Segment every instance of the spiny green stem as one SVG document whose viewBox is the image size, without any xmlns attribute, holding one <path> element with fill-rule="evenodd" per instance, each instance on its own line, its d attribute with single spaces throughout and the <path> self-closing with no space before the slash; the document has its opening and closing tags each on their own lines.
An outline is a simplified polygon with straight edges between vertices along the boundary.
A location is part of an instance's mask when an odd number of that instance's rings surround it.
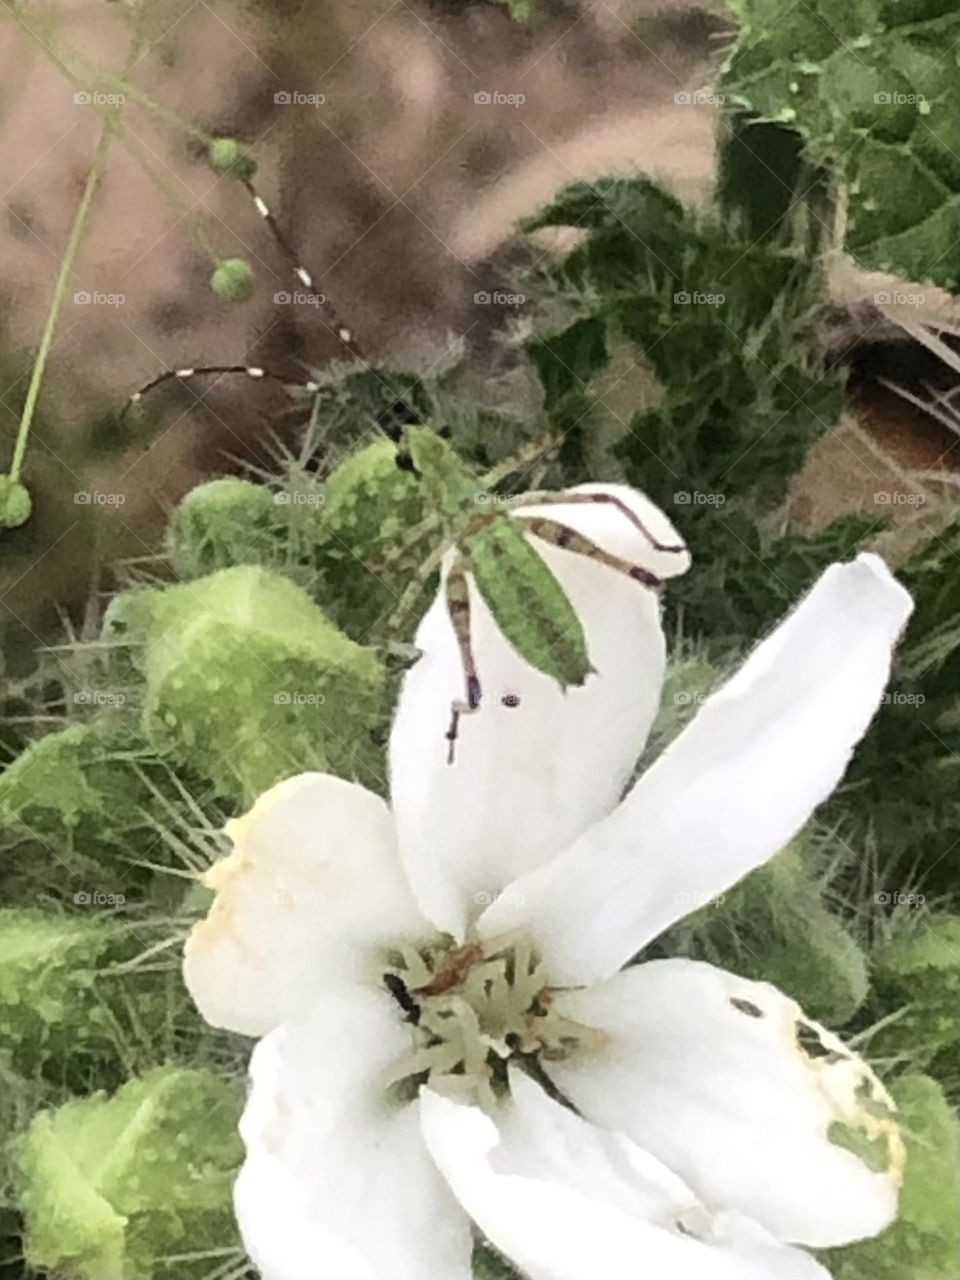
<svg viewBox="0 0 960 1280">
<path fill-rule="evenodd" d="M 11 477 L 15 482 L 20 475 L 36 405 L 68 282 L 83 235 L 95 192 L 100 180 L 103 164 L 114 129 L 113 122 L 106 122 L 103 129 L 87 178 L 83 194 L 77 210 L 56 282 L 38 352 L 23 407 L 10 472 Z"/>
</svg>

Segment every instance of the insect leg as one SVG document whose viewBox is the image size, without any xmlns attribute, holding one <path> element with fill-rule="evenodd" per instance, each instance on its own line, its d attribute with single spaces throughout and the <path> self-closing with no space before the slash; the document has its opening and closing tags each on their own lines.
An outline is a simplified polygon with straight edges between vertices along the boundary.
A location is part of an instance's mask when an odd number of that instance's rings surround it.
<svg viewBox="0 0 960 1280">
<path fill-rule="evenodd" d="M 297 279 L 306 289 L 313 289 L 315 285 L 313 275 L 300 262 L 298 256 L 282 231 L 274 215 L 249 179 L 243 179 L 242 184 L 253 202 L 257 212 L 267 226 L 276 243 L 288 260 Z M 330 326 L 349 357 L 366 362 L 360 346 L 354 334 L 340 319 L 331 302 L 324 295 L 323 306 L 331 322 Z"/>
<path fill-rule="evenodd" d="M 556 521 L 537 516 L 525 515 L 521 510 L 514 513 L 517 518 L 521 518 L 531 533 L 545 542 L 606 565 L 650 588 L 662 587 L 662 580 L 645 568 L 606 551 L 591 540 L 568 526 Z"/>
<path fill-rule="evenodd" d="M 482 477 L 480 484 L 483 489 L 488 489 L 497 484 L 506 477 L 535 463 L 560 443 L 561 437 L 555 432 L 548 432 L 526 446 Z"/>
<path fill-rule="evenodd" d="M 456 638 L 465 680 L 466 700 L 454 700 L 451 704 L 451 720 L 446 736 L 449 744 L 448 753 L 448 764 L 454 764 L 455 744 L 458 737 L 460 717 L 477 711 L 480 706 L 482 691 L 473 653 L 470 632 L 470 609 L 469 590 L 462 556 L 458 556 L 448 576 L 445 589 L 447 607 Z"/>
<path fill-rule="evenodd" d="M 553 491 L 540 491 L 523 494 L 513 509 L 522 514 L 522 506 L 549 503 L 594 504 L 606 504 L 615 506 L 646 539 L 654 551 L 668 553 L 682 553 L 688 550 L 684 544 L 664 544 L 657 540 L 628 504 L 616 495 L 606 493 Z"/>
<path fill-rule="evenodd" d="M 430 554 L 407 585 L 396 604 L 388 616 L 385 625 L 387 632 L 393 632 L 399 630 L 417 600 L 426 580 L 439 566 L 450 544 L 442 541 Z M 434 516 L 430 516 L 413 530 L 420 537 L 438 524 Z M 400 558 L 401 551 L 388 554 L 383 563 L 388 566 Z M 405 540 L 407 550 L 413 545 L 413 540 Z"/>
</svg>

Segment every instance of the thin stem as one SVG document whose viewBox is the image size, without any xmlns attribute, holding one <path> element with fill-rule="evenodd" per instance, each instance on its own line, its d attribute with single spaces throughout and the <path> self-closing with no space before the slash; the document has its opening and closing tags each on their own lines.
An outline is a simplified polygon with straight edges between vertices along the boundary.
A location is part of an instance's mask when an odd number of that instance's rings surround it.
<svg viewBox="0 0 960 1280">
<path fill-rule="evenodd" d="M 25 19 L 18 6 L 12 6 L 2 0 L 2 5 L 12 16 L 17 25 L 31 38 L 71 81 L 90 91 L 101 90 L 106 86 L 153 112 L 172 127 L 206 146 L 214 140 L 213 136 L 196 124 L 182 118 L 122 74 L 118 75 L 105 72 L 73 46 L 54 35 L 49 24 L 45 24 L 32 13 L 30 23 Z"/>
<path fill-rule="evenodd" d="M 213 247 L 201 220 L 173 190 L 145 154 L 145 149 L 120 119 L 117 106 L 103 105 L 92 99 L 88 107 L 106 122 L 113 120 L 119 124 L 117 139 L 134 157 L 160 192 L 177 211 L 200 250 L 215 264 L 220 256 Z M 95 88 L 106 84 L 113 88 L 122 88 L 124 96 L 151 110 L 178 129 L 209 147 L 213 137 L 189 122 L 181 119 L 130 82 L 120 77 L 100 76 Z M 79 74 L 65 59 L 61 47 L 57 46 L 51 32 L 36 30 L 13 10 L 9 10 L 25 33 L 70 83 L 80 90 L 89 90 L 92 82 L 89 77 Z M 75 58 L 81 58 L 72 48 L 69 53 Z M 1 0 L 2 7 L 10 8 Z"/>
<path fill-rule="evenodd" d="M 103 164 L 114 129 L 114 121 L 105 122 L 87 178 L 83 194 L 75 216 L 56 282 L 39 348 L 22 410 L 10 473 L 11 480 L 19 480 L 35 410 L 66 289 L 80 245 L 95 192 L 100 180 Z"/>
</svg>

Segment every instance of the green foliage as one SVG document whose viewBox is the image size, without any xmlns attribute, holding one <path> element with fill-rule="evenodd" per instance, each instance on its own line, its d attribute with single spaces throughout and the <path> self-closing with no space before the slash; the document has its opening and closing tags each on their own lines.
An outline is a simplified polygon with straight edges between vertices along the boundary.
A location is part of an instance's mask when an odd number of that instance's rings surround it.
<svg viewBox="0 0 960 1280">
<path fill-rule="evenodd" d="M 842 1025 L 857 1011 L 867 994 L 867 967 L 863 951 L 841 920 L 830 910 L 801 843 L 797 842 L 716 900 L 676 926 L 658 948 L 665 954 L 681 954 L 708 961 L 751 979 L 770 981 L 799 1002 L 807 1014 L 828 1024 Z"/>
<path fill-rule="evenodd" d="M 143 728 L 157 749 L 177 764 L 214 780 L 226 792 L 249 801 L 279 779 L 306 768 L 325 769 L 345 776 L 366 775 L 378 783 L 371 733 L 384 715 L 384 672 L 375 654 L 341 633 L 299 587 L 281 575 L 243 565 L 158 592 L 152 608 L 144 658 L 145 682 Z"/>
<path fill-rule="evenodd" d="M 125 1084 L 111 1099 L 100 1092 L 37 1115 L 20 1146 L 21 1200 L 27 1220 L 25 1248 L 28 1263 L 85 1280 L 149 1280 L 202 1275 L 210 1271 L 209 1253 L 236 1245 L 236 1232 L 231 1213 L 230 1188 L 243 1152 L 236 1129 L 240 1101 L 235 1090 L 207 1071 L 161 1068 Z"/>
<path fill-rule="evenodd" d="M 14 840 L 0 867 L 0 874 L 9 895 L 16 884 L 24 884 L 30 902 L 41 888 L 58 898 L 64 889 L 64 870 L 70 874 L 69 893 L 78 890 L 123 891 L 129 898 L 143 893 L 150 879 L 134 871 L 133 860 L 139 847 L 156 845 L 157 786 L 170 790 L 169 779 L 141 734 L 122 721 L 118 710 L 37 738 L 0 776 L 0 823 Z"/>
<path fill-rule="evenodd" d="M 901 1056 L 954 1082 L 957 1078 L 956 1046 L 960 1038 L 960 916 L 931 913 L 922 917 L 910 933 L 897 936 L 874 948 L 871 954 L 874 993 L 871 1003 L 879 1019 L 883 1010 L 904 1010 L 903 1015 L 881 1025 L 870 1040 L 870 1054 L 888 1057 Z"/>
<path fill-rule="evenodd" d="M 953 289 L 960 278 L 954 247 L 960 182 L 955 156 L 960 149 L 960 85 L 954 53 L 960 33 L 960 14 L 951 0 L 920 0 L 916 4 L 885 0 L 865 0 L 845 8 L 820 0 L 795 7 L 787 15 L 771 0 L 737 0 L 742 35 L 720 82 L 727 99 L 766 120 L 791 126 L 803 136 L 810 159 L 829 168 L 850 192 L 845 245 L 867 269 L 890 271 L 911 280 L 930 280 Z"/>
<path fill-rule="evenodd" d="M 957 1152 L 960 1147 L 960 1124 L 937 1083 L 923 1074 L 911 1073 L 894 1082 L 891 1088 L 907 1150 L 907 1162 L 898 1220 L 884 1233 L 874 1239 L 831 1251 L 826 1261 L 835 1280 L 955 1280 L 960 1262 L 960 1216 L 956 1213 L 960 1195 L 960 1169 Z"/>
<path fill-rule="evenodd" d="M 696 555 L 697 524 L 714 521 L 715 509 L 734 510 L 749 490 L 752 514 L 769 510 L 783 498 L 787 484 L 816 434 L 839 415 L 841 388 L 839 375 L 824 375 L 813 343 L 811 308 L 823 281 L 805 243 L 757 241 L 738 220 L 717 215 L 698 218 L 646 178 L 574 185 L 536 218 L 531 226 L 577 226 L 590 234 L 548 277 L 554 288 L 566 293 L 577 309 L 590 312 L 556 337 L 540 338 L 574 381 L 565 386 L 551 370 L 544 380 L 548 407 L 561 427 L 590 408 L 589 379 L 601 364 L 600 348 L 624 337 L 633 345 L 636 360 L 648 360 L 663 391 L 659 403 L 622 422 L 617 453 L 627 477 L 667 508 L 686 504 L 684 532 Z"/>
<path fill-rule="evenodd" d="M 207 482 L 189 491 L 174 511 L 167 532 L 167 552 L 178 578 L 193 578 L 221 569 L 243 564 L 268 564 L 277 557 L 282 525 L 277 511 L 282 505 L 266 486 L 235 477 L 224 477 Z"/>
<path fill-rule="evenodd" d="M 518 1274 L 499 1253 L 484 1241 L 478 1240 L 475 1244 L 472 1259 L 472 1267 L 474 1280 L 519 1280 Z"/>
<path fill-rule="evenodd" d="M 13 1068 L 29 1075 L 50 1058 L 70 1052 L 83 1053 L 86 1045 L 99 1034 L 102 1040 L 104 1013 L 94 991 L 98 963 L 117 945 L 117 925 L 108 919 L 73 917 L 34 910 L 1 910 L 0 921 L 0 1051 Z"/>
</svg>

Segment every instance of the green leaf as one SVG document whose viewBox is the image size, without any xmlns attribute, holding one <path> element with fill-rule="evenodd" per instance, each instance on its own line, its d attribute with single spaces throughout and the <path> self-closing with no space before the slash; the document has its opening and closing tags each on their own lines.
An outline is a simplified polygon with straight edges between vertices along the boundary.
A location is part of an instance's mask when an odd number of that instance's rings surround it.
<svg viewBox="0 0 960 1280">
<path fill-rule="evenodd" d="M 26 1218 L 25 1251 L 29 1264 L 51 1270 L 66 1280 L 150 1280 L 154 1277 L 201 1276 L 210 1270 L 210 1257 L 167 1263 L 164 1259 L 238 1247 L 231 1203 L 231 1186 L 243 1152 L 236 1128 L 239 1111 L 238 1090 L 207 1071 L 161 1068 L 124 1085 L 111 1099 L 100 1093 L 39 1114 L 22 1140 L 19 1151 L 21 1204 Z"/>
<path fill-rule="evenodd" d="M 848 191 L 846 246 L 865 269 L 888 271 L 911 280 L 927 280 L 954 289 L 960 276 L 955 245 L 960 186 L 960 86 L 955 51 L 960 34 L 960 11 L 948 0 L 934 0 L 921 6 L 861 0 L 840 10 L 828 0 L 811 0 L 784 13 L 774 0 L 742 0 L 742 34 L 720 83 L 728 101 L 757 114 L 763 120 L 786 124 L 803 136 L 810 161 L 829 168 Z"/>
<path fill-rule="evenodd" d="M 898 1108 L 898 1118 L 908 1154 L 898 1220 L 877 1238 L 830 1251 L 825 1261 L 836 1280 L 950 1280 L 956 1280 L 960 1245 L 960 1220 L 955 1209 L 960 1198 L 960 1167 L 956 1158 L 960 1138 L 960 1124 L 938 1084 L 927 1076 L 910 1073 L 889 1086 Z"/>
<path fill-rule="evenodd" d="M 946 1069 L 954 1079 L 956 1072 L 955 1047 L 960 1039 L 960 916 L 931 913 L 922 915 L 911 932 L 880 945 L 871 952 L 876 1012 L 904 1009 L 903 1015 L 880 1028 L 870 1041 L 870 1052 L 875 1055 L 895 1057 L 903 1053 L 913 1063 L 930 1070 L 940 1055 L 944 1055 Z"/>
<path fill-rule="evenodd" d="M 49 1057 L 55 1060 L 69 1049 L 77 1058 L 110 1033 L 101 1003 L 94 990 L 97 969 L 105 956 L 117 946 L 118 926 L 108 918 L 67 916 L 38 910 L 0 910 L 0 1050 L 16 1068 L 26 1074 L 35 1073 Z"/>
<path fill-rule="evenodd" d="M 559 582 L 535 548 L 511 518 L 499 518 L 468 540 L 469 565 L 478 589 L 503 634 L 525 660 L 537 669 L 557 680 L 562 687 L 582 685 L 591 671 L 584 631 L 577 615 Z"/>
<path fill-rule="evenodd" d="M 9 856 L 3 869 L 8 898 L 15 894 L 33 903 L 40 892 L 59 896 L 68 886 L 70 894 L 78 890 L 123 891 L 128 898 L 136 898 L 153 883 L 151 875 L 131 866 L 141 847 L 154 846 L 153 861 L 160 860 L 155 827 L 157 811 L 164 809 L 157 793 L 170 795 L 174 789 L 170 775 L 142 736 L 121 718 L 126 703 L 89 720 L 45 735 L 28 746 L 0 776 L 0 825 L 17 838 L 16 856 Z M 128 695 L 115 689 L 108 694 L 122 700 Z M 40 846 L 34 857 L 27 852 L 35 844 Z M 64 880 L 65 870 L 73 877 L 67 887 Z"/>
<path fill-rule="evenodd" d="M 590 379 L 606 365 L 608 358 L 606 342 L 606 326 L 602 319 L 592 317 L 576 321 L 560 334 L 533 338 L 527 345 L 528 352 L 544 386 L 545 406 L 555 422 L 565 415 L 576 417 L 576 409 Z"/>
<path fill-rule="evenodd" d="M 310 767 L 349 776 L 365 773 L 371 785 L 383 786 L 377 769 L 372 773 L 374 749 L 370 732 L 382 722 L 384 673 L 375 653 L 355 643 L 336 628 L 303 590 L 283 576 L 256 567 L 236 567 L 159 593 L 153 604 L 144 660 L 146 685 L 142 726 L 157 748 L 178 764 L 213 779 L 227 792 L 248 801 L 282 778 Z"/>
</svg>

